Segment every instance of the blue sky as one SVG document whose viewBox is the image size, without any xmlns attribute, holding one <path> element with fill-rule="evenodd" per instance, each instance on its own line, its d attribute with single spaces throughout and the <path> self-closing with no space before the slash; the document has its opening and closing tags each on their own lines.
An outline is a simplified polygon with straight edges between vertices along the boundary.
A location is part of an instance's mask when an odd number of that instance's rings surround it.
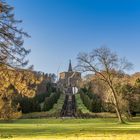
<svg viewBox="0 0 140 140">
<path fill-rule="evenodd" d="M 63 71 L 67 70 L 69 59 L 73 60 L 72 61 L 73 65 L 76 65 L 76 57 L 78 53 L 83 51 L 88 52 L 95 48 L 105 45 L 110 48 L 114 51 L 120 56 L 125 56 L 128 60 L 134 64 L 134 68 L 132 72 L 140 71 L 140 10 L 140 0 L 6 0 L 15 7 L 15 12 L 16 18 L 23 20 L 22 26 L 31 36 L 31 38 L 25 40 L 24 47 L 32 49 L 32 51 L 28 57 L 30 61 L 30 64 L 34 65 L 36 70 L 43 71 L 47 73 L 57 73 L 59 67 L 59 71 Z"/>
</svg>

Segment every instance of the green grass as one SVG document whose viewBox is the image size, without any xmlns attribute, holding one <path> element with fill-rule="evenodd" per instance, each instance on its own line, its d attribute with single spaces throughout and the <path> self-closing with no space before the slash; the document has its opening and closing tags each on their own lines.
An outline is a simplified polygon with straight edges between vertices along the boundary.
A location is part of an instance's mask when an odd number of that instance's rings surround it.
<svg viewBox="0 0 140 140">
<path fill-rule="evenodd" d="M 30 139 L 37 140 L 54 140 L 58 139 L 65 140 L 139 140 L 140 136 L 140 116 L 137 117 L 132 120 L 134 121 L 128 122 L 125 124 L 119 124 L 117 120 L 117 118 L 106 118 L 84 119 L 59 119 L 50 118 L 46 119 L 25 119 L 13 120 L 8 122 L 0 121 L 0 140 L 3 139 L 3 140 L 7 139 L 14 140 L 32 140 Z M 62 94 L 59 99 L 58 101 L 49 112 L 52 113 L 57 112 L 55 111 L 60 111 L 64 102 L 64 98 L 65 98 L 64 94 Z M 89 112 L 83 104 L 80 98 L 79 94 L 76 95 L 77 105 L 78 109 L 82 109 L 83 113 L 87 113 Z M 48 112 L 40 112 L 36 113 L 28 114 L 26 115 L 40 116 L 46 116 Z"/>
<path fill-rule="evenodd" d="M 119 124 L 117 123 L 117 119 L 113 118 L 105 119 L 106 118 L 102 119 L 27 119 L 15 120 L 8 122 L 0 122 L 0 139 L 5 138 L 3 139 L 7 138 L 12 139 L 12 138 L 17 139 L 21 139 L 25 138 L 30 139 L 32 138 L 37 139 L 54 139 L 58 138 L 63 139 L 76 138 L 80 139 L 97 138 L 102 138 L 102 140 L 106 138 L 110 139 L 111 137 L 114 140 L 114 136 L 121 138 L 125 137 L 127 140 L 130 138 L 139 138 L 140 136 L 140 118 L 135 118 L 133 122 L 128 122 L 125 124 Z"/>
<path fill-rule="evenodd" d="M 83 113 L 90 113 L 90 112 L 83 103 L 80 97 L 80 94 L 76 94 L 75 96 L 76 100 L 77 108 L 79 110 Z"/>
<path fill-rule="evenodd" d="M 52 113 L 56 113 L 54 112 L 59 113 L 60 113 L 61 110 L 64 103 L 65 98 L 65 94 L 62 93 L 60 96 L 60 97 L 57 102 L 58 103 L 54 104 L 53 108 L 49 111 L 47 112 Z"/>
</svg>

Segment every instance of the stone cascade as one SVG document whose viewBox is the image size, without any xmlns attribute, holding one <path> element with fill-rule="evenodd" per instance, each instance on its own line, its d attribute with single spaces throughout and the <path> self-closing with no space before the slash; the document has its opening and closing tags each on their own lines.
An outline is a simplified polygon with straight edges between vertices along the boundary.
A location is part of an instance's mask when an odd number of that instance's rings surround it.
<svg viewBox="0 0 140 140">
<path fill-rule="evenodd" d="M 75 95 L 72 95 L 68 94 L 65 96 L 65 100 L 61 111 L 61 117 L 76 117 L 76 108 Z"/>
</svg>

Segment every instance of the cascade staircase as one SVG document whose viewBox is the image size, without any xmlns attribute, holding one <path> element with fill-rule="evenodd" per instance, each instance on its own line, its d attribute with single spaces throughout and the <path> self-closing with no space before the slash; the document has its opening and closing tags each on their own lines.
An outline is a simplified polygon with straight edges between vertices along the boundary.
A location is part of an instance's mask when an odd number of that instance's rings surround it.
<svg viewBox="0 0 140 140">
<path fill-rule="evenodd" d="M 61 112 L 61 117 L 76 117 L 76 114 L 75 116 L 76 112 L 76 108 L 75 95 L 67 94 L 66 93 L 65 99 Z"/>
</svg>

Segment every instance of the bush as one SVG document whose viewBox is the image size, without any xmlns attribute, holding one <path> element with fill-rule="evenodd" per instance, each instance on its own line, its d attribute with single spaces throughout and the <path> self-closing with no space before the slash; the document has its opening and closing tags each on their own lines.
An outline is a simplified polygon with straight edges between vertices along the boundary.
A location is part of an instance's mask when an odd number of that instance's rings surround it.
<svg viewBox="0 0 140 140">
<path fill-rule="evenodd" d="M 83 103 L 83 102 L 80 97 L 80 94 L 76 94 L 75 97 L 76 99 L 76 103 L 77 113 L 80 112 L 85 113 L 89 113 L 90 112 L 87 108 Z"/>
<path fill-rule="evenodd" d="M 53 105 L 57 102 L 59 98 L 61 93 L 59 92 L 55 92 L 57 93 L 52 93 L 51 96 L 46 98 L 44 104 L 43 111 L 48 111 L 53 108 Z"/>
<path fill-rule="evenodd" d="M 81 90 L 80 94 L 81 100 L 82 98 L 83 103 L 87 108 L 89 111 L 94 112 L 101 112 L 102 110 L 102 103 L 100 97 L 96 94 L 94 94 L 85 90 Z M 85 91 L 87 92 L 84 92 Z"/>
<path fill-rule="evenodd" d="M 96 94 L 92 94 L 93 97 L 91 102 L 93 102 L 91 104 L 92 112 L 101 112 L 102 110 L 102 106 L 100 97 Z"/>
<path fill-rule="evenodd" d="M 37 112 L 41 111 L 40 105 L 36 98 L 21 97 L 18 97 L 17 102 L 19 103 L 21 111 L 23 112 L 21 113 L 24 113 Z"/>
<path fill-rule="evenodd" d="M 84 105 L 86 106 L 88 110 L 92 111 L 92 103 L 90 99 L 86 93 L 82 92 L 81 91 L 80 96 L 82 100 Z"/>
<path fill-rule="evenodd" d="M 40 103 L 44 102 L 45 98 L 50 96 L 51 93 L 47 92 L 49 93 L 45 92 L 47 93 L 37 94 L 35 97 L 35 99 Z"/>
<path fill-rule="evenodd" d="M 17 99 L 17 101 L 20 105 L 20 106 L 22 113 L 40 112 L 41 110 L 41 106 L 40 104 L 44 102 L 44 109 L 42 109 L 46 111 L 49 110 L 51 108 L 52 108 L 53 101 L 50 101 L 53 100 L 55 101 L 56 99 L 53 98 L 57 98 L 57 95 L 54 96 L 52 92 L 56 91 L 56 89 L 57 88 L 53 87 L 52 83 L 50 83 L 48 82 L 46 86 L 46 92 L 41 94 L 36 94 L 35 97 L 31 98 L 25 97 L 26 96 L 22 97 L 20 95 Z"/>
</svg>

